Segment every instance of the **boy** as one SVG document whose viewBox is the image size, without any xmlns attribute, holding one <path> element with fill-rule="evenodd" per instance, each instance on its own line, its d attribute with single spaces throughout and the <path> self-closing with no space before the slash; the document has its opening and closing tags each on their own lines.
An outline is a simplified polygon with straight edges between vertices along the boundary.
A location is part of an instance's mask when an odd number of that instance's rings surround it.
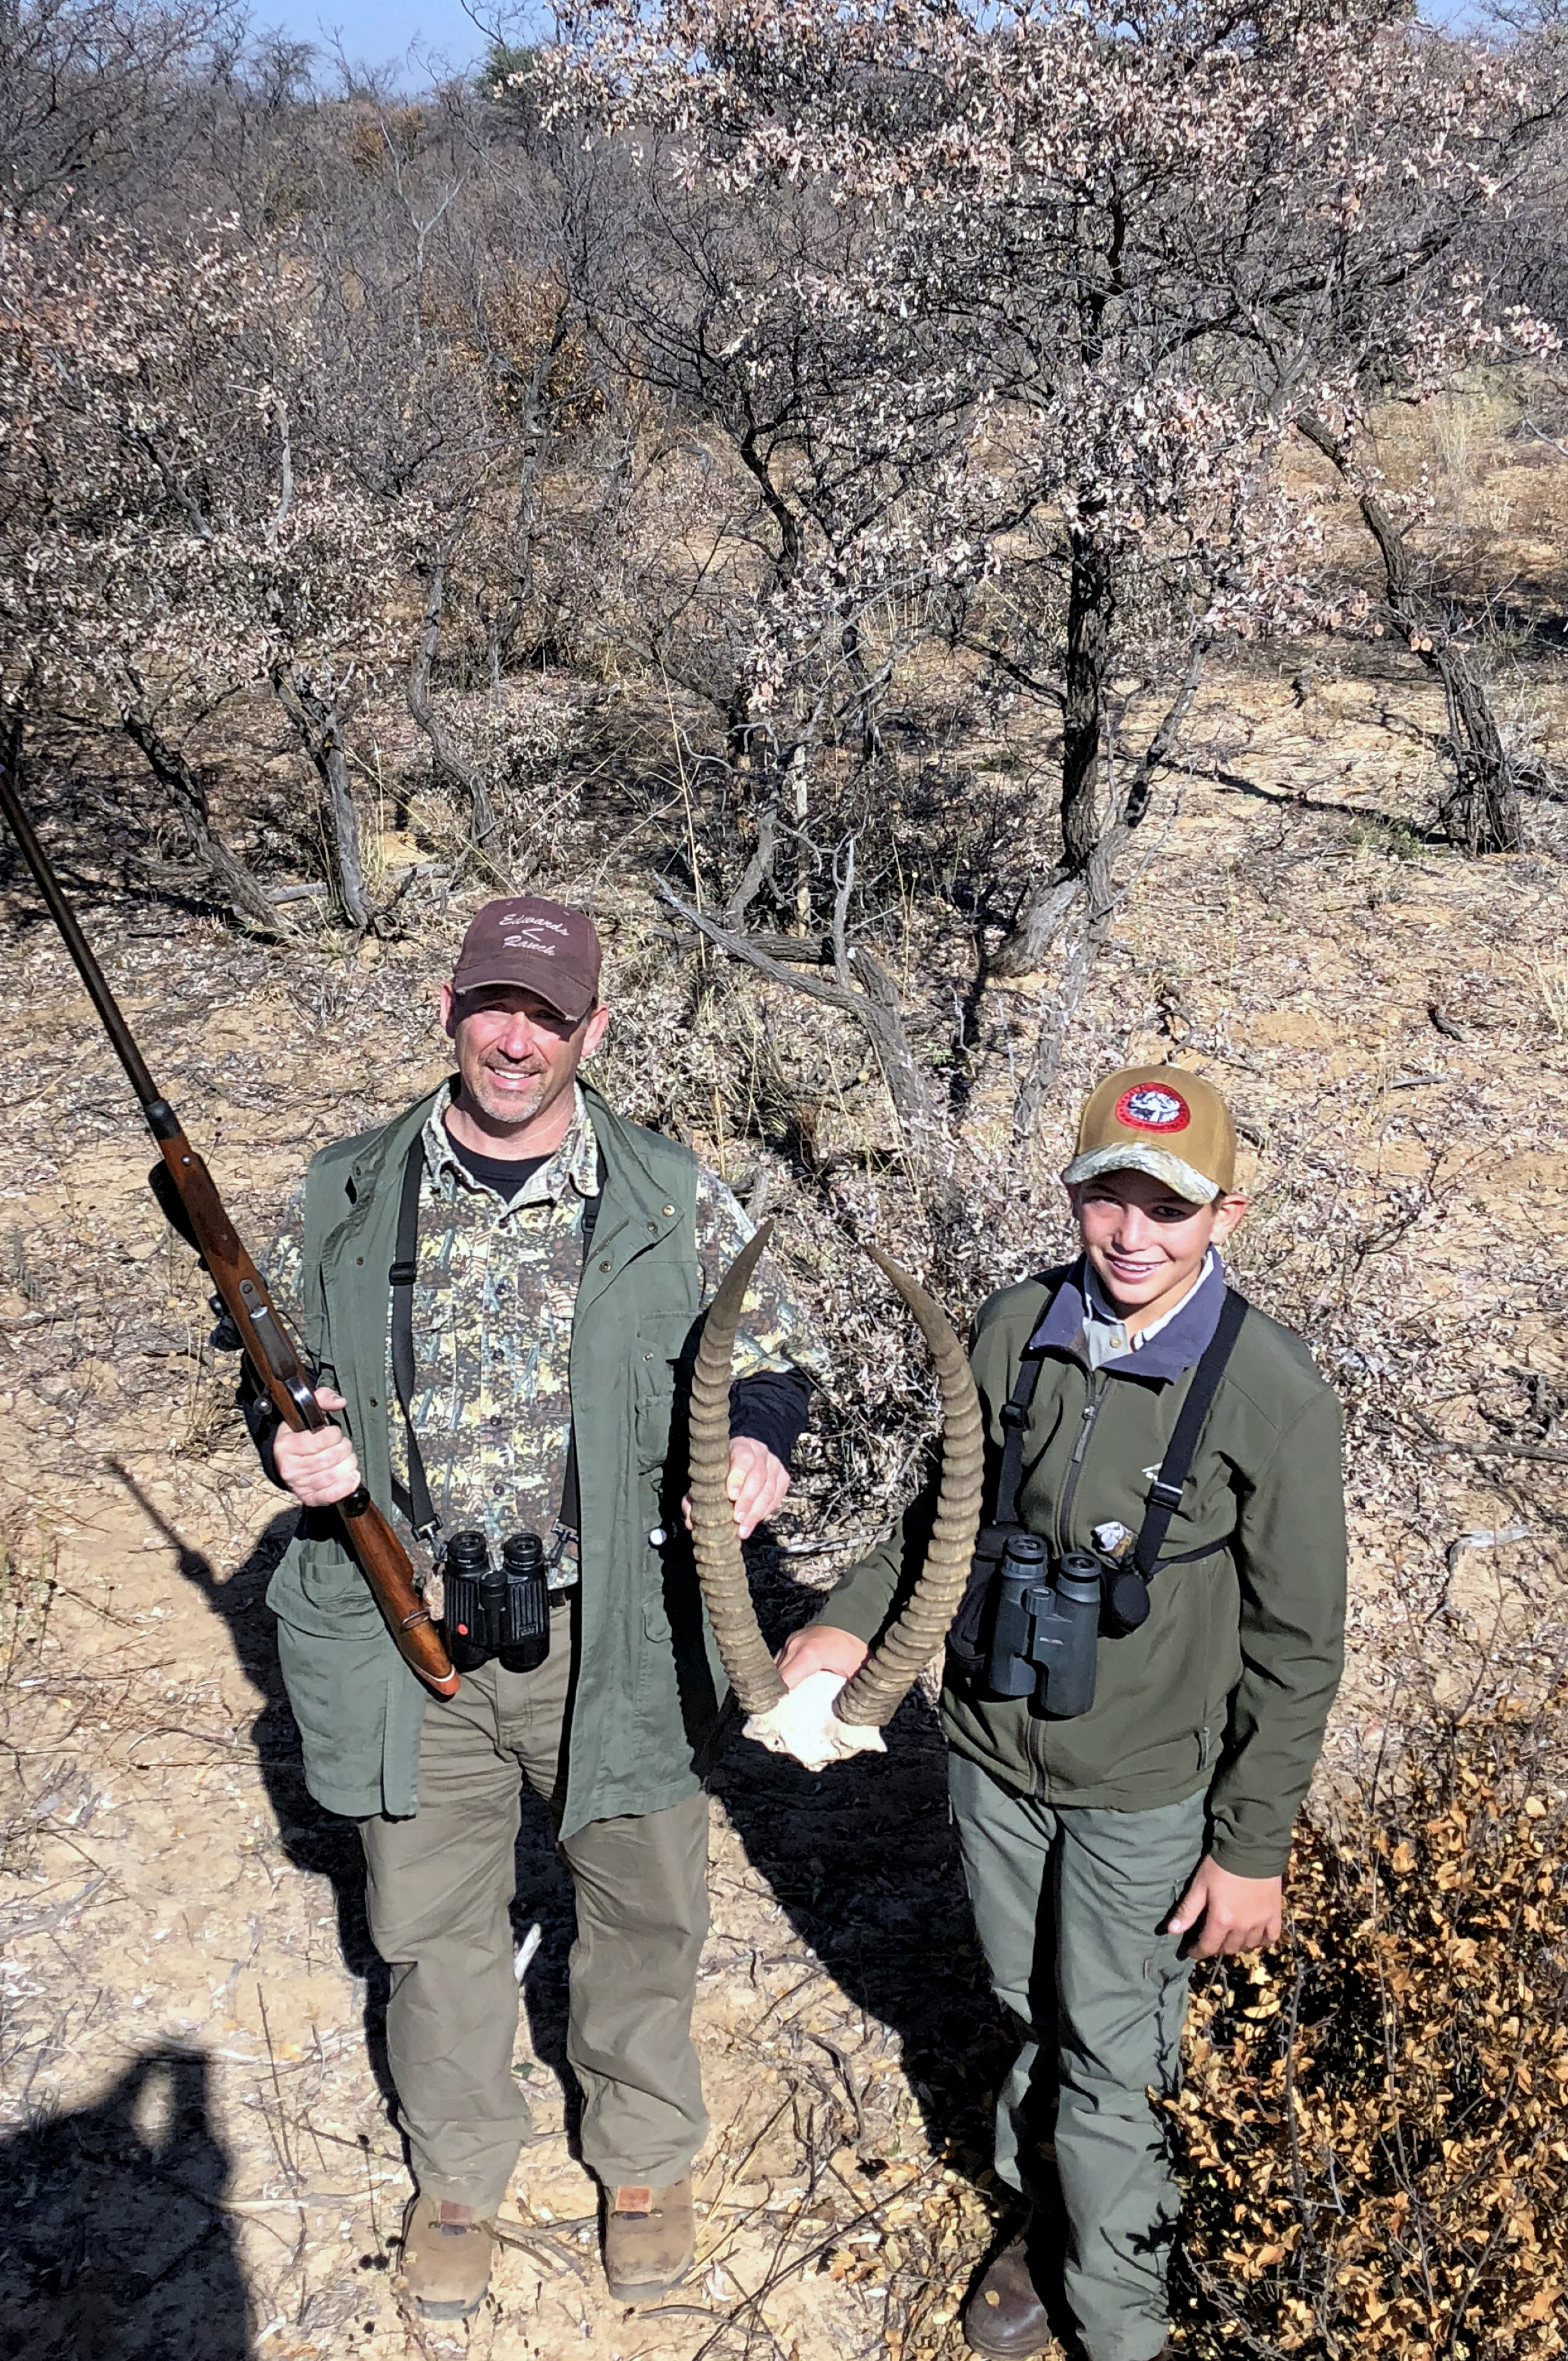
<svg viewBox="0 0 1568 2361">
<path fill-rule="evenodd" d="M 1342 1665 L 1345 1554 L 1338 1403 L 1298 1339 L 1228 1291 L 1218 1252 L 1247 1211 L 1234 1182 L 1235 1132 L 1224 1100 L 1198 1075 L 1158 1066 L 1114 1073 L 1087 1101 L 1066 1182 L 1082 1251 L 1071 1267 L 1000 1290 L 980 1310 L 970 1355 L 991 1438 L 990 1525 L 948 1649 L 942 1699 L 953 1811 L 977 1926 L 996 1991 L 1024 2038 L 997 2109 L 996 2167 L 1001 2180 L 1065 2216 L 1064 2295 L 1089 2361 L 1152 2361 L 1168 2351 L 1166 2276 L 1180 2202 L 1149 2091 L 1174 2093 L 1191 1960 L 1255 1949 L 1277 1939 L 1292 1820 L 1310 1779 Z M 791 1686 L 811 1670 L 856 1671 L 900 1593 L 905 1540 L 897 1534 L 845 1576 L 816 1625 L 795 1636 L 780 1661 Z M 967 2343 L 990 2361 L 1021 2361 L 1050 2348 L 1038 2215 L 992 2261 L 964 2312 Z M 1061 1622 L 997 1633 L 998 1561 L 1009 1531 L 1051 1571 L 1066 1552 L 1095 1553 L 1101 1590 L 1079 1587 L 1078 1697 L 1062 1672 Z"/>
</svg>

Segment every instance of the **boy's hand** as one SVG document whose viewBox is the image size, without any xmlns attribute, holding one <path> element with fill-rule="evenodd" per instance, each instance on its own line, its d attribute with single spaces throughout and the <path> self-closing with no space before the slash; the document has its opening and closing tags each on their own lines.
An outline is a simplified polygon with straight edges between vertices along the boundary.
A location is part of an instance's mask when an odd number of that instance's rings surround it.
<svg viewBox="0 0 1568 2361">
<path fill-rule="evenodd" d="M 866 1642 L 839 1627 L 818 1623 L 792 1634 L 775 1659 L 786 1687 L 792 1688 L 810 1675 L 824 1670 L 850 1677 L 861 1668 L 870 1652 Z"/>
<path fill-rule="evenodd" d="M 791 1488 L 791 1478 L 785 1467 L 759 1440 L 741 1436 L 731 1441 L 727 1487 L 740 1536 L 743 1541 L 776 1512 Z M 693 1527 L 690 1493 L 682 1499 L 682 1512 L 687 1532 Z"/>
<path fill-rule="evenodd" d="M 1168 1932 L 1180 1937 L 1193 1929 L 1190 1955 L 1201 1960 L 1268 1948 L 1279 1939 L 1282 1921 L 1283 1878 L 1248 1878 L 1223 1870 L 1212 1858 L 1206 1855 L 1168 1923 Z"/>
</svg>

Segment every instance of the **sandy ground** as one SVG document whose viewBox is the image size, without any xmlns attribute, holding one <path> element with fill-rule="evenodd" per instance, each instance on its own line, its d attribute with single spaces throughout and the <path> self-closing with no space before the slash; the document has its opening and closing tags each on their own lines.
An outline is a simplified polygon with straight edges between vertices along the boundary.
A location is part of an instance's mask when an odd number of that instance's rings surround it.
<svg viewBox="0 0 1568 2361">
<path fill-rule="evenodd" d="M 569 1894 L 538 1817 L 521 1843 L 518 1928 L 541 1926 L 516 2055 L 541 2126 L 511 2188 L 492 2301 L 461 2332 L 414 2329 L 398 2306 L 394 2241 L 408 2188 L 378 2041 L 384 1980 L 363 1930 L 354 1835 L 305 1797 L 262 1596 L 283 1524 L 235 1428 L 196 1275 L 143 1189 L 149 1148 L 52 937 L 14 876 L 0 952 L 7 1013 L 0 1056 L 11 1120 L 0 1143 L 0 1673 L 5 1712 L 0 1845 L 0 2348 L 27 2361 L 427 2354 L 825 2357 L 955 2351 L 954 2311 L 997 2217 L 984 2169 L 986 2093 L 1003 2051 L 957 1882 L 930 1708 L 913 1699 L 881 1759 L 817 1781 L 736 1742 L 713 1797 L 713 1929 L 696 2017 L 715 2133 L 702 2169 L 698 2268 L 676 2298 L 641 2316 L 610 2307 L 598 2268 L 591 2185 L 574 2160 L 562 2040 Z M 1464 865 L 1423 838 L 1437 718 L 1420 686 L 1391 676 L 1217 685 L 1080 1014 L 1041 1153 L 1048 1169 L 1078 1082 L 1112 1057 L 1179 1054 L 1220 1079 L 1241 1113 L 1258 1197 L 1240 1268 L 1250 1292 L 1307 1328 L 1351 1411 L 1354 1656 L 1325 1775 L 1352 1775 L 1415 1661 L 1442 1679 L 1481 1649 L 1512 1679 L 1531 1677 L 1562 1616 L 1564 1432 L 1563 1134 L 1568 1111 L 1568 951 L 1552 806 L 1537 807 L 1527 854 Z M 156 1070 L 257 1242 L 310 1149 L 406 1099 L 441 1067 L 417 1005 L 442 958 L 439 939 L 327 963 L 267 950 L 105 885 L 87 895 L 89 921 Z M 758 1571 L 781 1623 L 807 1604 L 782 1569 Z M 994 996 L 1001 1025 L 1025 1023 L 1044 985 Z M 1543 735 L 1562 727 L 1556 690 L 1540 695 Z"/>
</svg>

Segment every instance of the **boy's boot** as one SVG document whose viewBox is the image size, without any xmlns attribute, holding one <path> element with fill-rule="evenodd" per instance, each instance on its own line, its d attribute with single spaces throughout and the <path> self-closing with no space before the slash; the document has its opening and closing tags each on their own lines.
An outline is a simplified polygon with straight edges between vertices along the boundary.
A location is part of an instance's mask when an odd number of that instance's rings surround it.
<svg viewBox="0 0 1568 2361">
<path fill-rule="evenodd" d="M 605 2271 L 610 2295 L 618 2301 L 639 2304 L 662 2298 L 685 2276 L 695 2259 L 695 2224 L 690 2176 L 664 2187 L 623 2184 L 607 2192 L 603 2255 Z"/>
<path fill-rule="evenodd" d="M 1050 2351 L 1054 2342 L 1045 2305 L 1035 2285 L 1030 2267 L 1031 2235 L 1028 2224 L 995 2256 L 970 2295 L 962 2315 L 962 2330 L 967 2345 L 988 2361 L 1029 2361 Z"/>
<path fill-rule="evenodd" d="M 414 2194 L 405 2213 L 402 2238 L 402 2275 L 405 2288 L 418 2315 L 428 2320 L 457 2320 L 477 2312 L 488 2289 L 494 2244 L 489 2224 L 476 2219 L 470 2209 Z"/>
</svg>

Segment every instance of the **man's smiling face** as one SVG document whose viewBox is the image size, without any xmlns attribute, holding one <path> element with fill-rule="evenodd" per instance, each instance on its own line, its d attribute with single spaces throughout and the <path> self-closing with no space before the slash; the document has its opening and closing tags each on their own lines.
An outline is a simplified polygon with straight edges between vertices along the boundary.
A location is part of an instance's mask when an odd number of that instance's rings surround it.
<svg viewBox="0 0 1568 2361">
<path fill-rule="evenodd" d="M 507 1135 L 535 1125 L 571 1091 L 583 1058 L 597 1046 L 608 1024 L 608 1011 L 601 1004 L 574 1026 L 539 994 L 519 986 L 493 985 L 455 996 L 448 984 L 442 989 L 441 1014 L 444 1028 L 455 1045 L 466 1108 L 487 1127 Z"/>
<path fill-rule="evenodd" d="M 1240 1194 L 1224 1194 L 1207 1205 L 1197 1206 L 1153 1175 L 1124 1168 L 1069 1187 L 1083 1249 L 1112 1303 L 1135 1333 L 1175 1306 L 1194 1284 L 1209 1248 L 1231 1235 L 1245 1213 L 1247 1200 Z"/>
</svg>

